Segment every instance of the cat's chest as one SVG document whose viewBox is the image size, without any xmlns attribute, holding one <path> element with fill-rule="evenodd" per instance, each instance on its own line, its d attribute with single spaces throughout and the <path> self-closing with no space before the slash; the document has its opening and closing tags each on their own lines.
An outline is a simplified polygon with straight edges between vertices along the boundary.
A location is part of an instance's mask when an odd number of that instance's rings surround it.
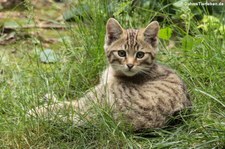
<svg viewBox="0 0 225 149">
<path fill-rule="evenodd" d="M 149 97 L 145 96 L 151 91 L 149 91 L 153 83 L 149 82 L 145 82 L 137 84 L 137 83 L 128 82 L 124 81 L 116 81 L 118 82 L 113 82 L 110 86 L 110 91 L 113 96 L 115 99 L 124 100 L 130 100 L 128 101 L 137 100 L 143 100 L 149 98 Z"/>
</svg>

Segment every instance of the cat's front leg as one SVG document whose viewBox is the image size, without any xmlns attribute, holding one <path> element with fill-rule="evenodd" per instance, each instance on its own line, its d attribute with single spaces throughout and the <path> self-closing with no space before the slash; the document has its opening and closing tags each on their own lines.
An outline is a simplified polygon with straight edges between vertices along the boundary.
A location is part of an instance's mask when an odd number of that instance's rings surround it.
<svg viewBox="0 0 225 149">
<path fill-rule="evenodd" d="M 85 113 L 87 110 L 91 108 L 93 104 L 100 103 L 102 103 L 102 97 L 104 94 L 105 87 L 102 85 L 97 85 L 96 87 L 91 89 L 81 98 L 77 100 L 61 102 L 55 102 L 54 104 L 48 105 L 44 105 L 40 107 L 37 107 L 33 109 L 28 112 L 28 115 L 33 116 L 45 116 L 57 114 L 59 112 L 64 112 L 67 110 L 71 109 L 77 112 Z"/>
<path fill-rule="evenodd" d="M 68 101 L 64 102 L 60 102 L 49 105 L 44 105 L 40 107 L 37 107 L 33 109 L 28 112 L 28 116 L 46 116 L 58 113 L 58 112 L 70 109 L 78 109 L 79 107 L 78 101 L 75 100 L 70 102 Z"/>
</svg>

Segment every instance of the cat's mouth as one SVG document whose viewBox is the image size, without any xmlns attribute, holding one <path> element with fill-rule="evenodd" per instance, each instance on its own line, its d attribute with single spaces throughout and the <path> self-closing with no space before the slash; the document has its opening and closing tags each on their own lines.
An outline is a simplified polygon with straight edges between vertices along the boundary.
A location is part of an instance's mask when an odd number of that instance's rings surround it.
<svg viewBox="0 0 225 149">
<path fill-rule="evenodd" d="M 122 66 L 116 66 L 112 65 L 112 68 L 115 70 L 116 74 L 116 75 L 121 76 L 126 76 L 130 77 L 134 76 L 140 72 L 136 69 L 134 68 L 131 69 L 125 68 Z"/>
<path fill-rule="evenodd" d="M 122 71 L 124 74 L 125 75 L 130 77 L 136 75 L 138 72 L 132 69 L 127 69 Z"/>
</svg>

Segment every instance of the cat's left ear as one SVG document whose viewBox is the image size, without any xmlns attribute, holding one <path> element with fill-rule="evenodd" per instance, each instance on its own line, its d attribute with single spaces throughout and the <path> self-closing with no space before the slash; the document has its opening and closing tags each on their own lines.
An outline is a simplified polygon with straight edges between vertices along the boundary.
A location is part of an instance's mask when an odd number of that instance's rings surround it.
<svg viewBox="0 0 225 149">
<path fill-rule="evenodd" d="M 151 44 L 152 47 L 157 47 L 157 38 L 160 27 L 158 22 L 156 21 L 151 22 L 146 28 L 145 28 L 143 33 L 144 37 L 144 39 L 147 43 Z"/>
</svg>

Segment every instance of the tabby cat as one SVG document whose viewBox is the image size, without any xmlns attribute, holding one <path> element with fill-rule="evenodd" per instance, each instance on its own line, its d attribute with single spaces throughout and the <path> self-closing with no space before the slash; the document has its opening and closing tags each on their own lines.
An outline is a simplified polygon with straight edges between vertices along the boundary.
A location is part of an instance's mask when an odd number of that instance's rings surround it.
<svg viewBox="0 0 225 149">
<path fill-rule="evenodd" d="M 135 130 L 163 127 L 166 123 L 170 116 L 177 112 L 187 108 L 191 106 L 191 102 L 188 95 L 185 85 L 178 75 L 172 70 L 164 66 L 159 64 L 155 61 L 157 50 L 157 46 L 158 40 L 157 35 L 160 27 L 157 21 L 153 21 L 144 29 L 123 29 L 116 19 L 110 18 L 107 23 L 106 28 L 106 32 L 104 48 L 108 61 L 109 65 L 102 75 L 99 85 L 88 91 L 81 99 L 70 102 L 59 103 L 59 104 L 45 108 L 39 108 L 35 109 L 37 114 L 43 114 L 72 106 L 74 110 L 78 110 L 84 112 L 91 109 L 93 102 L 101 105 L 106 103 L 112 107 L 113 111 L 113 115 L 115 119 L 121 114 L 127 123 L 131 124 Z"/>
</svg>

